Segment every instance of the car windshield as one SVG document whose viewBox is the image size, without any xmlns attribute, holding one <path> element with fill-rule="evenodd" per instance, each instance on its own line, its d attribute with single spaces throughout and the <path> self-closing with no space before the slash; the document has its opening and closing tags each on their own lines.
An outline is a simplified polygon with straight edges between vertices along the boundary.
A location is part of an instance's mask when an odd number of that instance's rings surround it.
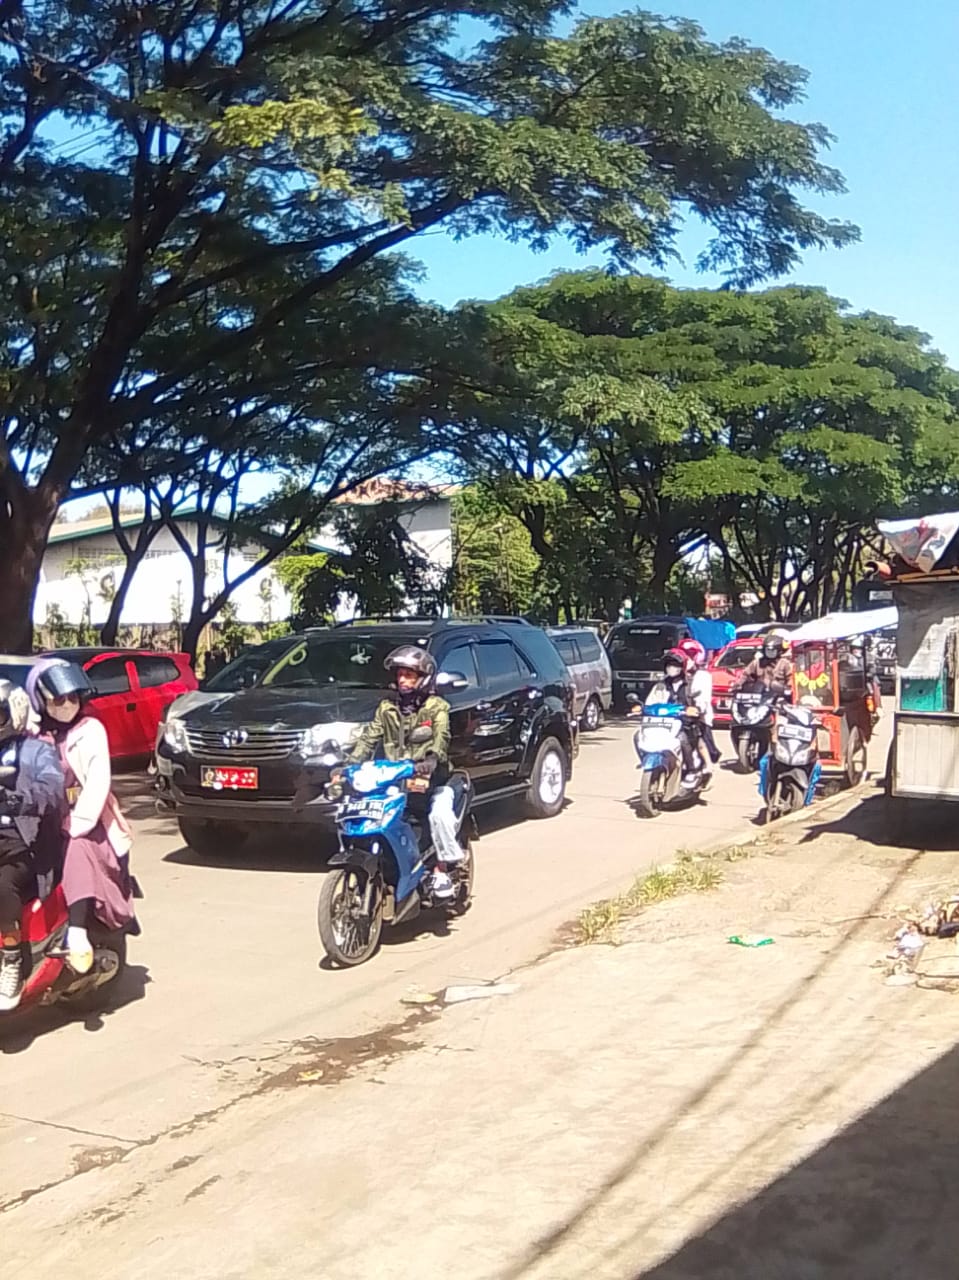
<svg viewBox="0 0 959 1280">
<path fill-rule="evenodd" d="M 677 642 L 677 628 L 667 625 L 640 625 L 622 629 L 611 635 L 608 647 L 611 664 L 614 670 L 632 669 L 660 661 L 665 651 Z"/>
<path fill-rule="evenodd" d="M 405 639 L 394 636 L 378 635 L 374 637 L 342 634 L 300 641 L 281 657 L 262 678 L 262 687 L 311 687 L 334 684 L 343 687 L 363 689 L 386 689 L 390 683 L 390 677 L 384 669 L 385 657 Z"/>
<path fill-rule="evenodd" d="M 27 662 L 19 663 L 0 660 L 0 679 L 22 687 L 33 665 Z"/>
<path fill-rule="evenodd" d="M 729 648 L 721 654 L 716 664 L 717 668 L 737 670 L 746 667 L 756 654 L 759 646 L 746 645 Z"/>
<path fill-rule="evenodd" d="M 243 650 L 235 659 L 203 682 L 202 687 L 204 691 L 217 692 L 234 692 L 254 687 L 283 654 L 293 647 L 294 641 L 289 636 L 281 639 Z"/>
</svg>

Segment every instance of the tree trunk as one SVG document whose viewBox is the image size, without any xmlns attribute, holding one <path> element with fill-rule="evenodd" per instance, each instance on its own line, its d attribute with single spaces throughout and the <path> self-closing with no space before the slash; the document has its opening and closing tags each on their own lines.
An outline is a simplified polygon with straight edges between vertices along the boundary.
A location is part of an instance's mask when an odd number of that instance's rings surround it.
<svg viewBox="0 0 959 1280">
<path fill-rule="evenodd" d="M 659 534 L 653 552 L 652 576 L 648 585 L 648 591 L 651 609 L 655 611 L 666 611 L 666 590 L 669 579 L 677 560 L 676 550 L 671 537 L 666 534 Z"/>
<path fill-rule="evenodd" d="M 6 481 L 0 472 L 0 613 L 0 651 L 17 654 L 30 654 L 33 641 L 33 607 L 47 540 L 59 506 L 55 499 L 40 492 L 27 490 L 8 474 Z"/>
</svg>

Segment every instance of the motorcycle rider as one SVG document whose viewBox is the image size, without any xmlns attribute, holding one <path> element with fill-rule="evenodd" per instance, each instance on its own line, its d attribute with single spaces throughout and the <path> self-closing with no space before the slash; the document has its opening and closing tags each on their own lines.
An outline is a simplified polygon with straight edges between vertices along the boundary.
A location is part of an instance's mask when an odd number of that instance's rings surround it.
<svg viewBox="0 0 959 1280">
<path fill-rule="evenodd" d="M 664 677 L 652 688 L 645 701 L 645 707 L 674 703 L 683 705 L 690 716 L 698 717 L 699 709 L 694 700 L 691 687 L 692 665 L 685 653 L 677 647 L 667 650 L 663 657 Z M 683 786 L 693 787 L 697 781 L 696 755 L 689 726 L 685 722 L 679 739 L 683 766 Z"/>
<path fill-rule="evenodd" d="M 746 682 L 760 680 L 767 690 L 774 685 L 786 690 L 790 687 L 793 671 L 793 663 L 787 652 L 786 642 L 781 634 L 772 632 L 764 637 L 761 647 L 750 662 L 739 673 L 732 686 L 735 691 Z"/>
<path fill-rule="evenodd" d="M 62 824 L 66 809 L 64 776 L 56 752 L 49 744 L 28 735 L 30 705 L 25 691 L 0 679 L 0 1012 L 8 1012 L 18 1006 L 23 988 L 22 917 L 24 903 L 49 892 L 60 863 L 62 848 Z"/>
<path fill-rule="evenodd" d="M 40 721 L 41 732 L 58 752 L 66 783 L 69 811 L 64 827 L 66 838 L 62 883 L 69 913 L 66 943 L 69 964 L 79 975 L 90 971 L 96 957 L 87 929 L 93 916 L 109 930 L 124 930 L 136 936 L 139 931 L 134 908 L 134 884 L 128 865 L 133 836 L 112 791 L 112 774 L 108 738 L 103 724 L 84 709 L 94 691 L 86 672 L 78 664 L 59 659 L 43 659 L 35 664 L 26 680 L 26 692 Z"/>
<path fill-rule="evenodd" d="M 432 655 L 418 645 L 402 645 L 388 654 L 383 665 L 392 675 L 397 697 L 384 699 L 379 705 L 373 719 L 362 731 L 347 758 L 350 764 L 372 759 L 379 749 L 388 761 L 410 759 L 415 763 L 417 776 L 430 780 L 429 827 L 437 859 L 432 885 L 433 894 L 439 898 L 451 898 L 456 890 L 445 868 L 463 861 L 465 854 L 459 843 L 455 809 L 455 792 L 447 784 L 450 775 L 449 756 L 450 732 L 448 702 L 435 692 L 437 665 Z M 431 729 L 431 738 L 423 743 L 412 741 L 414 731 L 425 728 Z"/>
<path fill-rule="evenodd" d="M 706 667 L 706 651 L 703 645 L 690 636 L 680 641 L 677 647 L 688 659 L 692 665 L 693 670 L 690 682 L 690 688 L 693 700 L 700 712 L 700 745 L 708 754 L 711 764 L 717 764 L 722 755 L 715 741 L 712 727 L 714 718 L 712 677 Z"/>
</svg>

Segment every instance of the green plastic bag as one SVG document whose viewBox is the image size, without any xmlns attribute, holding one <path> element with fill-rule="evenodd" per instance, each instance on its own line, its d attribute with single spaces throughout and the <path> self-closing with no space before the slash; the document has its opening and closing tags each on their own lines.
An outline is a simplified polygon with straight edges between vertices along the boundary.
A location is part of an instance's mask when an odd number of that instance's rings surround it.
<svg viewBox="0 0 959 1280">
<path fill-rule="evenodd" d="M 749 948 L 755 948 L 774 944 L 774 940 L 771 936 L 763 935 L 733 935 L 727 938 L 727 942 L 731 944 Z"/>
</svg>

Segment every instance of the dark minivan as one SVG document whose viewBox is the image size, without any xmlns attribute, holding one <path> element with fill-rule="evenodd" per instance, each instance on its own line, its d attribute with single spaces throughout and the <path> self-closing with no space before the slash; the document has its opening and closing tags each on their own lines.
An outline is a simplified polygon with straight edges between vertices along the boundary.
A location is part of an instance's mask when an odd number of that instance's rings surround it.
<svg viewBox="0 0 959 1280">
<path fill-rule="evenodd" d="M 613 676 L 613 706 L 619 713 L 626 710 L 628 695 L 634 694 L 643 700 L 656 682 L 662 678 L 664 652 L 692 634 L 685 619 L 677 616 L 651 615 L 617 623 L 611 628 L 605 641 Z"/>
<path fill-rule="evenodd" d="M 574 686 L 563 660 L 544 631 L 519 619 L 366 621 L 294 635 L 252 686 L 211 699 L 169 719 L 158 745 L 162 784 L 174 806 L 185 841 L 202 854 L 237 847 L 255 824 L 309 823 L 328 819 L 331 807 L 323 792 L 330 770 L 319 759 L 329 741 L 346 750 L 388 691 L 384 659 L 398 644 L 417 643 L 432 651 L 439 667 L 438 690 L 451 705 L 452 765 L 470 772 L 478 805 L 509 796 L 523 796 L 532 816 L 549 817 L 561 811 L 577 748 Z"/>
</svg>

